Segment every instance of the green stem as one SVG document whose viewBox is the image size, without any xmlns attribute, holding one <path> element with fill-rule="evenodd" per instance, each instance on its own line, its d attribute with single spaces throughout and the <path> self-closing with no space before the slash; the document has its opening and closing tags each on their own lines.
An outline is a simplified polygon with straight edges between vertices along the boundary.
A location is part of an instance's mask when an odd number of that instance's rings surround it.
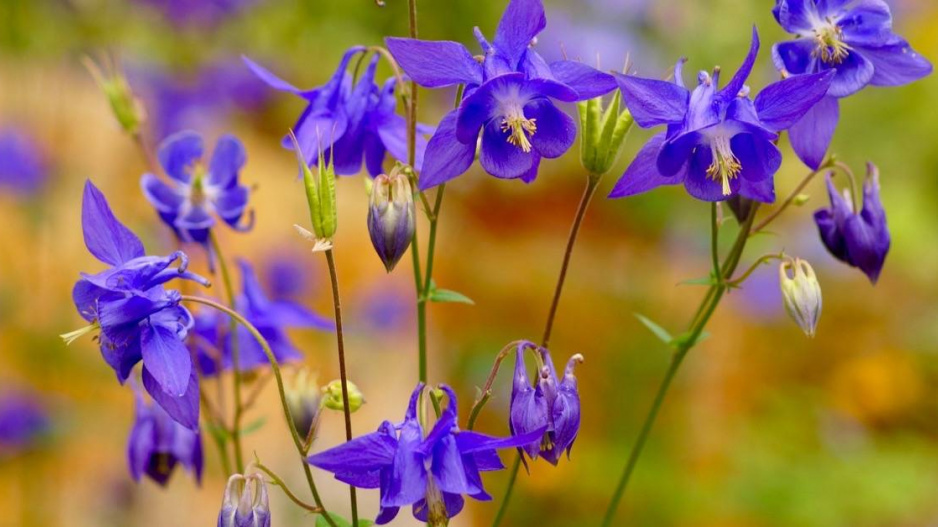
<svg viewBox="0 0 938 527">
<path fill-rule="evenodd" d="M 280 487 L 286 496 L 297 505 L 310 512 L 322 514 L 323 510 L 319 507 L 310 505 L 302 501 L 294 494 L 280 477 L 270 469 L 261 463 L 255 463 L 254 466 L 269 476 L 274 484 Z"/>
<path fill-rule="evenodd" d="M 509 500 L 510 497 L 519 473 L 522 459 L 519 453 L 516 457 L 512 467 L 505 495 L 493 522 L 493 526 L 499 525 L 507 512 Z"/>
<path fill-rule="evenodd" d="M 314 502 L 322 511 L 322 515 L 331 527 L 337 527 L 336 523 L 326 511 L 312 476 L 312 472 L 305 458 L 303 441 L 295 427 L 288 403 L 280 366 L 267 341 L 254 326 L 235 310 L 209 299 L 187 295 L 181 295 L 183 301 L 201 304 L 210 307 L 226 314 L 244 327 L 260 345 L 271 366 L 276 382 L 285 420 L 298 453 Z"/>
<path fill-rule="evenodd" d="M 235 457 L 235 466 L 238 473 L 243 473 L 244 469 L 243 456 L 241 441 L 241 430 L 240 423 L 242 414 L 241 393 L 242 376 L 239 365 L 239 349 L 237 337 L 237 325 L 234 319 L 229 319 L 229 340 L 232 359 L 234 408 L 230 433 L 232 440 Z M 210 242 L 222 276 L 223 285 L 225 290 L 227 303 L 232 310 L 236 309 L 234 289 L 229 270 L 219 242 L 214 230 L 210 230 Z"/>
<path fill-rule="evenodd" d="M 340 375 L 342 393 L 346 440 L 351 442 L 352 438 L 351 412 L 349 403 L 348 380 L 345 356 L 343 326 L 337 273 L 333 250 L 328 248 L 325 253 L 330 275 L 333 296 Z M 358 522 L 357 495 L 355 486 L 349 485 L 352 525 L 357 526 Z"/>
<path fill-rule="evenodd" d="M 691 324 L 687 337 L 681 340 L 676 349 L 664 378 L 661 383 L 627 461 L 625 468 L 615 489 L 601 525 L 607 527 L 611 526 L 619 505 L 671 385 L 685 357 L 698 341 L 707 323 L 712 316 L 729 286 L 726 281 L 731 277 L 739 262 L 742 252 L 749 237 L 758 206 L 755 202 L 749 214 L 741 226 L 733 247 L 721 267 L 718 260 L 714 260 L 714 275 L 717 280 L 710 288 Z M 711 224 L 716 229 L 716 220 Z"/>
</svg>

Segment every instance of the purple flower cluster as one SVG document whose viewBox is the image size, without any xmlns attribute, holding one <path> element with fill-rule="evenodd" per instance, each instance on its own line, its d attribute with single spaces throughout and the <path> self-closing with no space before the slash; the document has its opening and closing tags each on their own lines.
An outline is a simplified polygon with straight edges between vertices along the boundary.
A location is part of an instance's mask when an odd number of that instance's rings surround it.
<svg viewBox="0 0 938 527">
<path fill-rule="evenodd" d="M 197 426 L 194 430 L 180 424 L 159 406 L 148 404 L 141 393 L 135 388 L 135 420 L 128 439 L 127 451 L 130 473 L 137 482 L 145 475 L 161 486 L 165 486 L 177 465 L 181 465 L 190 471 L 198 482 L 200 482 L 203 468 L 203 457 L 200 433 Z"/>
</svg>

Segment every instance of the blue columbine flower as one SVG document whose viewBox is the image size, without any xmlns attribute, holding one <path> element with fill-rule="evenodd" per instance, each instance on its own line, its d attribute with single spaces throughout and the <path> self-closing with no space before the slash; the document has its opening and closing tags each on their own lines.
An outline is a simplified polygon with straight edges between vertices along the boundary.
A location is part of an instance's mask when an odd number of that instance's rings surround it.
<svg viewBox="0 0 938 527">
<path fill-rule="evenodd" d="M 78 312 L 91 325 L 63 336 L 67 342 L 100 329 L 99 341 L 103 358 L 114 370 L 120 382 L 125 382 L 135 365 L 142 360 L 144 386 L 154 399 L 175 419 L 185 426 L 194 429 L 198 426 L 198 388 L 196 372 L 192 365 L 189 353 L 183 342 L 193 324 L 192 316 L 186 308 L 180 305 L 180 292 L 162 287 L 167 282 L 176 278 L 192 280 L 207 286 L 209 281 L 185 270 L 189 259 L 180 250 L 166 257 L 146 256 L 140 239 L 115 218 L 102 193 L 88 180 L 83 191 L 82 224 L 86 247 L 99 260 L 112 267 L 93 275 L 84 274 L 73 288 L 73 299 Z M 170 267 L 178 261 L 178 267 Z"/>
<path fill-rule="evenodd" d="M 227 484 L 216 527 L 270 527 L 271 523 L 267 486 L 261 474 L 257 473 L 247 476 L 235 474 L 230 477 Z"/>
<path fill-rule="evenodd" d="M 563 379 L 558 379 L 549 351 L 526 341 L 519 344 L 516 349 L 516 361 L 510 408 L 510 428 L 513 435 L 527 435 L 538 430 L 544 430 L 543 434 L 520 448 L 533 460 L 540 456 L 555 466 L 564 452 L 569 456 L 580 427 L 580 401 L 574 367 L 583 362 L 583 356 L 577 353 L 570 358 L 564 371 Z M 533 387 L 528 377 L 524 354 L 527 349 L 533 349 L 540 354 L 542 366 L 538 374 L 537 384 Z"/>
<path fill-rule="evenodd" d="M 165 486 L 177 464 L 181 464 L 193 474 L 197 482 L 201 481 L 203 462 L 201 439 L 197 428 L 190 429 L 179 424 L 159 406 L 149 405 L 135 385 L 135 420 L 128 439 L 127 451 L 130 473 L 135 481 L 139 481 L 144 474 L 160 485 Z"/>
<path fill-rule="evenodd" d="M 387 524 L 396 517 L 401 506 L 413 505 L 413 517 L 434 527 L 442 526 L 463 509 L 464 494 L 478 500 L 491 500 L 482 485 L 480 472 L 504 469 L 496 449 L 518 447 L 537 439 L 544 433 L 543 429 L 513 438 L 498 438 L 459 429 L 456 395 L 448 386 L 440 386 L 450 399 L 447 407 L 426 438 L 417 415 L 417 403 L 424 386 L 421 382 L 413 392 L 404 420 L 397 424 L 386 421 L 374 432 L 309 457 L 310 464 L 335 474 L 336 479 L 360 488 L 380 489 L 380 510 L 376 524 Z"/>
<path fill-rule="evenodd" d="M 891 242 L 884 210 L 879 197 L 879 174 L 876 166 L 869 162 L 867 179 L 863 187 L 863 200 L 862 210 L 858 212 L 854 208 L 854 200 L 848 189 L 843 196 L 836 191 L 831 176 L 826 179 L 831 204 L 830 208 L 816 210 L 814 217 L 823 243 L 833 256 L 851 266 L 856 267 L 866 274 L 871 282 L 875 284 L 881 272 Z"/>
<path fill-rule="evenodd" d="M 557 158 L 567 151 L 575 139 L 576 125 L 573 119 L 555 106 L 553 100 L 569 102 L 596 97 L 615 89 L 614 78 L 575 61 L 560 61 L 549 64 L 530 46 L 546 25 L 546 18 L 541 0 L 510 0 L 499 24 L 493 43 L 489 43 L 477 27 L 474 32 L 484 55 L 476 58 L 460 43 L 448 41 L 423 41 L 406 38 L 386 38 L 387 47 L 407 75 L 424 87 L 435 88 L 461 84 L 465 86 L 465 97 L 458 108 L 445 115 L 428 145 L 419 185 L 422 190 L 443 183 L 466 172 L 474 160 L 480 130 L 482 138 L 479 160 L 483 168 L 493 176 L 530 182 L 536 177 L 541 158 Z"/>
<path fill-rule="evenodd" d="M 323 86 L 307 91 L 301 91 L 244 56 L 243 61 L 259 78 L 275 89 L 292 93 L 308 101 L 308 105 L 292 129 L 309 165 L 317 165 L 321 152 L 325 159 L 332 159 L 337 175 L 355 175 L 361 170 L 363 158 L 371 177 L 383 173 L 382 166 L 386 152 L 405 164 L 408 160 L 406 124 L 404 118 L 395 113 L 396 101 L 395 95 L 396 79 L 388 79 L 380 90 L 373 80 L 379 57 L 376 53 L 353 88 L 352 74 L 347 71 L 349 63 L 356 55 L 366 53 L 368 48 L 356 45 L 345 53 L 331 79 Z M 415 168 L 421 169 L 426 141 L 420 134 L 433 132 L 431 128 L 420 125 L 416 139 Z M 293 148 L 291 138 L 285 137 L 282 144 L 287 148 Z"/>
<path fill-rule="evenodd" d="M 821 165 L 839 119 L 838 99 L 851 95 L 867 86 L 900 86 L 919 79 L 931 73 L 932 67 L 929 61 L 913 50 L 908 42 L 892 32 L 892 17 L 888 4 L 882 0 L 778 0 L 772 12 L 779 24 L 787 31 L 797 36 L 795 40 L 774 44 L 772 51 L 773 61 L 778 69 L 787 74 L 797 75 L 831 70 L 836 72 L 828 92 L 828 96 L 802 118 L 789 132 L 793 147 L 800 158 L 813 169 Z"/>
<path fill-rule="evenodd" d="M 267 341 L 278 362 L 298 361 L 303 356 L 293 345 L 287 333 L 287 328 L 307 328 L 332 331 L 335 327 L 333 321 L 317 314 L 301 305 L 289 300 L 268 298 L 261 287 L 253 268 L 247 261 L 239 260 L 242 278 L 242 292 L 235 301 L 236 310 L 255 326 Z M 193 344 L 198 356 L 201 373 L 207 376 L 217 375 L 220 370 L 229 370 L 232 366 L 228 317 L 213 310 L 200 310 L 196 317 Z M 270 364 L 259 343 L 246 329 L 239 325 L 237 331 L 240 370 L 246 371 Z"/>
<path fill-rule="evenodd" d="M 165 139 L 159 149 L 158 155 L 160 163 L 172 182 L 167 183 L 155 175 L 148 173 L 141 178 L 141 185 L 146 198 L 154 207 L 163 221 L 172 228 L 180 240 L 197 242 L 204 245 L 208 243 L 210 229 L 214 226 L 218 217 L 237 230 L 249 230 L 254 222 L 252 216 L 244 226 L 240 224 L 247 204 L 249 193 L 248 187 L 239 182 L 239 173 L 246 160 L 245 149 L 238 139 L 230 135 L 223 136 L 218 141 L 208 166 L 203 165 L 203 140 L 196 132 L 187 131 L 178 133 Z"/>
<path fill-rule="evenodd" d="M 703 71 L 698 74 L 698 86 L 691 92 L 684 87 L 681 75 L 683 59 L 675 67 L 674 82 L 642 78 L 630 75 L 616 75 L 623 97 L 637 124 L 643 127 L 667 125 L 667 131 L 653 137 L 639 152 L 609 196 L 622 197 L 644 192 L 661 185 L 682 183 L 692 196 L 705 201 L 721 201 L 737 194 L 763 202 L 774 201 L 773 176 L 781 164 L 781 153 L 774 144 L 779 131 L 787 129 L 825 95 L 833 74 L 826 72 L 789 78 L 769 85 L 751 101 L 748 96 L 750 90 L 744 84 L 751 71 L 759 49 L 758 35 L 754 27 L 751 47 L 742 65 L 725 87 L 719 88 L 719 67 L 712 76 Z"/>
</svg>

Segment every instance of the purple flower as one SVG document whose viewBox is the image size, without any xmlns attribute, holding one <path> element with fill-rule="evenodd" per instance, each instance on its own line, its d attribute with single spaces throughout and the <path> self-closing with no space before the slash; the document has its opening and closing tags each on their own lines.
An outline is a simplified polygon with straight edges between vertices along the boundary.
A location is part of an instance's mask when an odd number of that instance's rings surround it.
<svg viewBox="0 0 938 527">
<path fill-rule="evenodd" d="M 178 27 L 196 27 L 203 28 L 215 26 L 225 19 L 236 14 L 257 1 L 258 0 L 136 0 L 140 3 L 146 3 L 160 10 L 170 23 Z"/>
<path fill-rule="evenodd" d="M 866 274 L 871 282 L 875 284 L 880 274 L 890 247 L 890 236 L 887 225 L 885 213 L 879 197 L 879 174 L 876 166 L 869 162 L 867 179 L 864 184 L 862 211 L 856 212 L 854 208 L 854 200 L 848 189 L 842 197 L 833 185 L 832 177 L 828 176 L 827 183 L 831 206 L 815 212 L 814 217 L 823 243 L 833 256 L 851 266 L 856 267 Z"/>
<path fill-rule="evenodd" d="M 380 512 L 375 522 L 380 525 L 392 521 L 402 506 L 412 505 L 414 518 L 433 526 L 443 525 L 462 510 L 464 503 L 463 494 L 478 500 L 491 500 L 483 487 L 480 472 L 504 469 L 496 449 L 517 447 L 528 443 L 544 434 L 543 428 L 531 434 L 508 438 L 498 438 L 459 429 L 456 395 L 447 385 L 440 386 L 450 399 L 447 407 L 426 437 L 417 415 L 417 403 L 424 386 L 421 382 L 413 392 L 404 420 L 397 425 L 385 420 L 375 432 L 309 457 L 310 464 L 335 474 L 336 479 L 360 488 L 380 489 Z"/>
<path fill-rule="evenodd" d="M 298 361 L 303 356 L 292 343 L 287 332 L 287 328 L 307 328 L 332 331 L 335 327 L 333 321 L 314 313 L 301 305 L 289 300 L 268 298 L 262 289 L 252 266 L 243 259 L 238 262 L 242 276 L 242 292 L 235 301 L 236 310 L 255 326 L 268 342 L 278 362 Z M 229 370 L 232 366 L 231 342 L 227 317 L 213 310 L 201 310 L 196 317 L 195 328 L 195 346 L 201 371 L 205 377 L 219 374 L 219 364 L 222 370 Z M 259 343 L 246 329 L 239 325 L 237 331 L 239 359 L 239 370 L 246 371 L 267 365 L 269 362 Z"/>
<path fill-rule="evenodd" d="M 750 101 L 748 87 L 744 84 L 751 71 L 759 49 L 758 33 L 753 29 L 751 48 L 741 67 L 723 88 L 719 88 L 719 68 L 715 69 L 712 76 L 703 71 L 698 74 L 698 86 L 691 92 L 684 87 L 682 77 L 683 59 L 677 63 L 673 82 L 617 74 L 623 98 L 637 123 L 643 127 L 667 126 L 667 131 L 654 136 L 639 152 L 609 196 L 622 197 L 641 193 L 662 185 L 682 183 L 693 197 L 707 201 L 721 201 L 737 194 L 758 201 L 771 202 L 775 199 L 772 179 L 781 164 L 781 154 L 774 142 L 779 131 L 787 129 L 825 95 L 833 74 L 826 72 L 789 78 L 769 85 Z"/>
<path fill-rule="evenodd" d="M 99 260 L 112 267 L 93 275 L 84 274 L 73 288 L 73 299 L 79 314 L 89 322 L 89 326 L 63 336 L 66 342 L 98 330 L 101 353 L 106 362 L 112 367 L 121 383 L 126 380 L 137 363 L 143 361 L 143 384 L 155 401 L 184 426 L 194 429 L 198 426 L 198 382 L 188 351 L 183 342 L 193 324 L 192 315 L 180 304 L 181 294 L 177 291 L 164 289 L 163 284 L 174 279 L 189 279 L 208 286 L 208 281 L 186 270 L 188 259 L 180 250 L 166 257 L 146 256 L 141 240 L 114 217 L 103 195 L 89 180 L 85 185 L 82 209 L 82 223 L 86 247 Z M 178 260 L 178 267 L 171 267 Z"/>
<path fill-rule="evenodd" d="M 147 199 L 154 207 L 163 221 L 170 226 L 180 240 L 197 242 L 207 246 L 210 229 L 216 224 L 216 216 L 236 230 L 249 230 L 253 223 L 253 218 L 249 219 L 246 225 L 239 225 L 247 205 L 249 193 L 248 187 L 238 182 L 239 172 L 245 163 L 246 157 L 244 147 L 238 139 L 230 135 L 225 135 L 218 140 L 208 167 L 202 163 L 203 149 L 203 139 L 194 132 L 188 131 L 176 134 L 164 140 L 158 152 L 159 161 L 169 178 L 169 183 L 149 172 L 141 178 L 141 186 Z"/>
<path fill-rule="evenodd" d="M 381 174 L 375 178 L 371 191 L 367 222 L 370 237 L 376 252 L 390 273 L 410 245 L 415 229 L 415 207 L 412 188 L 409 179 L 401 170 L 393 169 L 390 175 Z"/>
<path fill-rule="evenodd" d="M 533 460 L 540 456 L 555 466 L 565 451 L 569 455 L 580 427 L 580 401 L 574 367 L 583 362 L 583 355 L 575 354 L 569 360 L 565 369 L 563 379 L 558 379 L 549 351 L 526 341 L 519 344 L 516 349 L 516 362 L 510 407 L 510 428 L 513 435 L 528 435 L 541 429 L 543 434 L 520 448 Z M 528 348 L 541 354 L 543 365 L 538 374 L 536 386 L 532 386 L 527 373 L 524 354 Z"/>
<path fill-rule="evenodd" d="M 48 432 L 51 426 L 47 410 L 38 398 L 32 393 L 13 391 L 0 394 L 0 456 L 17 453 L 29 448 Z"/>
<path fill-rule="evenodd" d="M 197 482 L 201 481 L 203 462 L 201 439 L 197 427 L 190 429 L 179 424 L 159 406 L 148 404 L 135 385 L 135 420 L 128 439 L 127 452 L 130 472 L 134 480 L 139 482 L 144 474 L 161 486 L 165 486 L 177 464 L 181 464 L 193 474 Z"/>
<path fill-rule="evenodd" d="M 270 527 L 271 523 L 267 486 L 263 477 L 259 472 L 249 476 L 235 474 L 230 477 L 227 484 L 224 497 L 217 524 L 218 527 Z"/>
<path fill-rule="evenodd" d="M 47 176 L 47 163 L 34 139 L 30 136 L 18 130 L 8 129 L 0 131 L 0 187 L 6 188 L 18 194 L 26 195 L 33 194 L 42 188 Z"/>
<path fill-rule="evenodd" d="M 892 32 L 892 17 L 888 4 L 882 0 L 778 0 L 772 12 L 779 24 L 787 31 L 797 36 L 795 40 L 774 44 L 772 51 L 773 62 L 780 71 L 794 75 L 827 71 L 836 72 L 826 98 L 792 127 L 790 133 L 793 147 L 800 158 L 809 166 L 816 169 L 822 162 L 839 119 L 838 99 L 851 95 L 867 86 L 900 86 L 919 79 L 932 72 L 932 64 L 913 50 L 907 41 Z"/>
<path fill-rule="evenodd" d="M 380 90 L 375 84 L 374 79 L 379 56 L 374 54 L 365 70 L 353 88 L 352 75 L 347 71 L 349 63 L 356 55 L 366 53 L 366 48 L 357 45 L 345 53 L 331 79 L 323 86 L 307 91 L 301 91 L 244 56 L 243 61 L 257 76 L 273 88 L 300 96 L 309 103 L 293 128 L 302 152 L 306 155 L 307 164 L 316 166 L 321 152 L 325 159 L 332 159 L 337 175 L 355 175 L 361 170 L 363 159 L 371 176 L 376 176 L 384 172 L 382 167 L 386 152 L 405 164 L 408 160 L 407 143 L 407 130 L 404 118 L 395 113 L 396 101 L 395 95 L 396 79 L 388 79 Z M 419 135 L 433 130 L 421 125 L 418 130 L 415 166 L 419 170 L 422 165 L 426 141 Z M 290 137 L 285 137 L 282 143 L 285 148 L 293 148 Z"/>
<path fill-rule="evenodd" d="M 535 179 L 541 158 L 557 158 L 568 150 L 575 139 L 576 125 L 573 119 L 554 105 L 554 100 L 569 102 L 596 97 L 615 89 L 612 76 L 575 61 L 560 61 L 549 64 L 530 46 L 546 25 L 546 18 L 541 0 L 511 0 L 498 26 L 493 43 L 489 43 L 477 27 L 474 32 L 484 54 L 479 61 L 460 43 L 449 41 L 424 41 L 406 38 L 386 38 L 387 47 L 404 71 L 421 86 L 435 88 L 461 84 L 465 86 L 465 97 L 458 108 L 445 115 L 428 145 L 419 185 L 422 190 L 445 182 L 466 172 L 473 162 L 480 131 L 482 136 L 479 160 L 485 171 L 496 177 L 510 179 L 519 178 L 528 183 Z"/>
</svg>

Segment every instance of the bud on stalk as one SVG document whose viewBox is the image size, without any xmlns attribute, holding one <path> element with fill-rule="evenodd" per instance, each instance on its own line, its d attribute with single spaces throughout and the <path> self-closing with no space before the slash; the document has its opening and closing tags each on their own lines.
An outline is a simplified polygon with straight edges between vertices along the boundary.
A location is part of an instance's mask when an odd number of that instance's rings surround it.
<svg viewBox="0 0 938 527">
<path fill-rule="evenodd" d="M 324 396 L 323 402 L 323 406 L 332 410 L 344 411 L 344 404 L 341 381 L 337 379 L 330 382 L 321 389 Z M 347 385 L 349 401 L 349 410 L 352 414 L 359 409 L 365 402 L 363 394 L 355 384 L 348 382 Z"/>
<path fill-rule="evenodd" d="M 104 72 L 94 61 L 85 56 L 82 61 L 106 97 L 113 113 L 123 130 L 130 135 L 135 135 L 139 133 L 140 127 L 147 117 L 143 106 L 133 93 L 125 77 L 116 65 L 106 59 Z"/>
<path fill-rule="evenodd" d="M 305 441 L 304 445 L 307 450 L 315 439 L 322 408 L 322 396 L 318 385 L 315 380 L 306 369 L 302 369 L 295 376 L 292 383 L 286 391 L 286 398 L 295 429 Z"/>
<path fill-rule="evenodd" d="M 266 483 L 260 474 L 254 474 L 250 476 L 235 474 L 229 478 L 226 488 L 222 506 L 218 518 L 218 527 L 270 527 L 271 523 Z"/>
<path fill-rule="evenodd" d="M 799 258 L 786 260 L 781 263 L 779 269 L 780 285 L 786 309 L 790 316 L 809 337 L 813 338 L 822 308 L 822 298 L 821 289 L 813 269 L 808 262 Z M 789 270 L 793 272 L 793 276 L 789 276 Z"/>
<path fill-rule="evenodd" d="M 290 134 L 303 177 L 313 231 L 316 241 L 329 242 L 335 234 L 337 227 L 336 192 L 336 176 L 332 159 L 326 164 L 322 151 L 320 151 L 315 174 L 307 164 L 303 153 L 295 135 L 291 129 Z"/>
<path fill-rule="evenodd" d="M 410 245 L 415 228 L 415 207 L 412 187 L 409 179 L 400 167 L 395 167 L 389 175 L 380 175 L 375 178 L 370 193 L 370 204 L 367 221 L 369 233 L 374 248 L 389 272 L 393 269 Z"/>
</svg>

